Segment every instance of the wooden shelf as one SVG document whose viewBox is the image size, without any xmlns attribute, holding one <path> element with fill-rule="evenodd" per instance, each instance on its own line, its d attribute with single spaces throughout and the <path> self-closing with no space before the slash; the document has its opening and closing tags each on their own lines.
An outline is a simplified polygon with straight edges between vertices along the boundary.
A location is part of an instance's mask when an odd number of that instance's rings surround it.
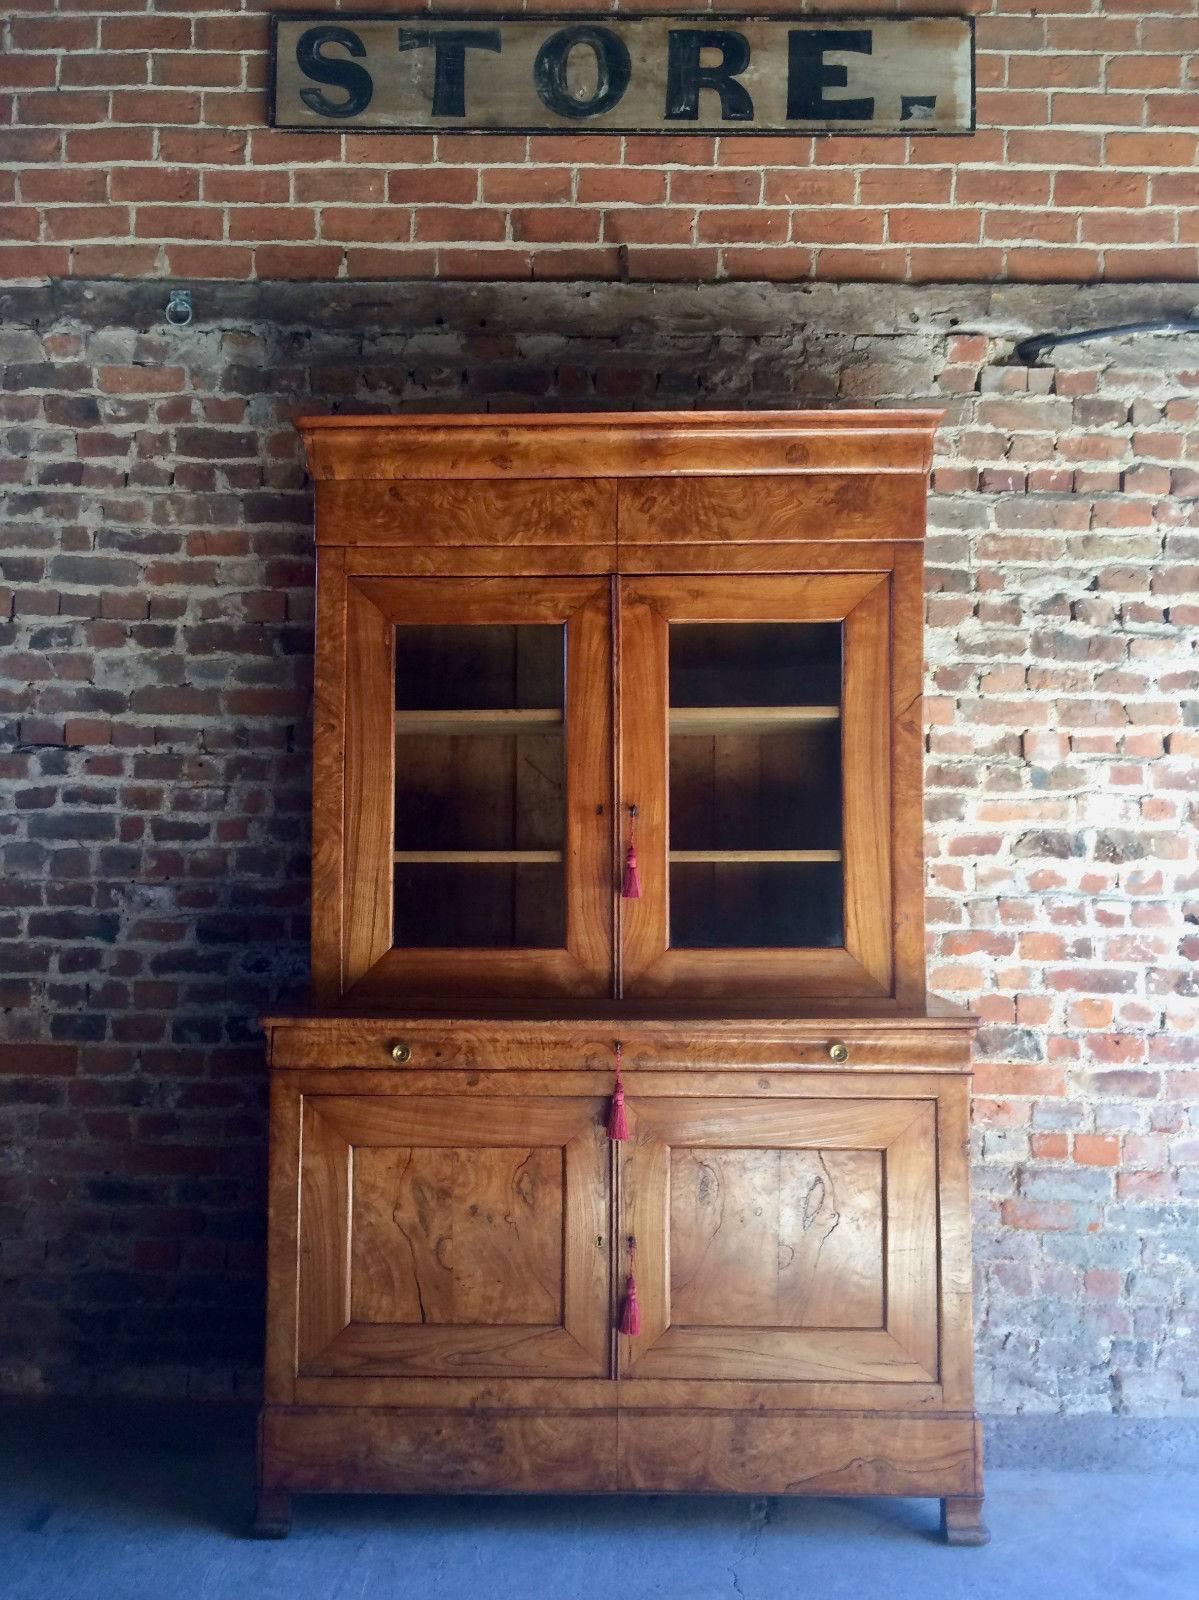
<svg viewBox="0 0 1199 1600">
<path fill-rule="evenodd" d="M 556 864 L 563 860 L 562 850 L 428 850 L 394 851 L 393 857 L 395 864 L 442 864 L 451 865 L 496 864 L 516 865 L 529 864 Z"/>
<path fill-rule="evenodd" d="M 806 864 L 839 862 L 842 858 L 840 850 L 673 850 L 669 852 L 670 864 L 706 864 L 723 865 L 738 864 L 753 865 L 775 863 Z"/>
<path fill-rule="evenodd" d="M 840 707 L 835 705 L 792 705 L 788 706 L 728 706 L 672 707 L 669 714 L 669 729 L 671 734 L 707 735 L 787 731 L 812 724 L 834 722 L 840 720 Z"/>
<path fill-rule="evenodd" d="M 561 728 L 564 717 L 559 709 L 537 709 L 500 710 L 397 710 L 395 714 L 397 737 L 442 735 L 506 735 L 535 734 L 551 732 Z"/>
</svg>

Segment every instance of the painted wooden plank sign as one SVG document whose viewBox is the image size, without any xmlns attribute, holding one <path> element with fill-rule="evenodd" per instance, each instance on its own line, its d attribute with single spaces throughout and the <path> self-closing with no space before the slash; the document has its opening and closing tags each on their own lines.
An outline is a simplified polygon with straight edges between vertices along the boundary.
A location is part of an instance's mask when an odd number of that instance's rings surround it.
<svg viewBox="0 0 1199 1600">
<path fill-rule="evenodd" d="M 272 28 L 273 125 L 297 130 L 666 133 L 961 133 L 973 129 L 973 23 L 966 17 L 811 17 L 699 15 L 506 15 L 464 12 L 444 17 L 342 12 L 276 15 Z"/>
</svg>

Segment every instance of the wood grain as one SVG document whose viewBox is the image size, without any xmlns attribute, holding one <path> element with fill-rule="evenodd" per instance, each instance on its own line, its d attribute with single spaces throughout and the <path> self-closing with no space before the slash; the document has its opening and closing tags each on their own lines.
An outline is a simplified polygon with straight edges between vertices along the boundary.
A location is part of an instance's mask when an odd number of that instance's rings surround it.
<svg viewBox="0 0 1199 1600">
<path fill-rule="evenodd" d="M 666 1378 L 810 1378 L 817 1381 L 935 1381 L 938 1332 L 935 1207 L 936 1159 L 932 1102 L 866 1099 L 809 1101 L 778 1097 L 756 1102 L 630 1096 L 633 1139 L 621 1149 L 619 1235 L 637 1239 L 641 1334 L 620 1341 L 622 1374 Z"/>
<path fill-rule="evenodd" d="M 893 992 L 893 933 L 891 911 L 891 828 L 892 800 L 888 585 L 882 580 L 849 610 L 844 623 L 844 665 L 842 733 L 845 945 L 847 950 L 885 993 Z"/>
<path fill-rule="evenodd" d="M 296 1409 L 270 1407 L 264 1415 L 263 1444 L 272 1483 L 293 1491 L 423 1493 L 580 1492 L 617 1489 L 617 1429 L 615 1412 L 578 1416 L 547 1409 L 534 1414 L 411 1412 L 350 1407 L 329 1409 L 312 1406 Z"/>
<path fill-rule="evenodd" d="M 302 1092 L 294 1076 L 272 1071 L 270 1078 L 267 1244 L 266 1329 L 264 1372 L 264 1397 L 268 1403 L 290 1403 L 294 1400 L 297 1357 L 301 1125 Z"/>
<path fill-rule="evenodd" d="M 881 1154 L 870 1150 L 712 1149 L 672 1149 L 670 1167 L 670 1313 L 674 1326 L 819 1327 L 872 1328 L 883 1324 L 883 1190 Z"/>
<path fill-rule="evenodd" d="M 326 1004 L 335 1004 L 343 992 L 345 884 L 344 879 L 345 825 L 345 704 L 347 664 L 347 601 L 343 555 L 332 549 L 322 554 L 317 567 L 313 717 L 313 779 L 311 895 L 311 968 L 313 997 Z"/>
<path fill-rule="evenodd" d="M 800 542 L 774 541 L 741 544 L 711 543 L 620 543 L 614 569 L 627 576 L 682 573 L 713 574 L 745 572 L 783 574 L 833 572 L 846 570 L 888 572 L 896 566 L 897 553 L 906 548 L 902 543 L 859 541 L 847 550 L 845 543 L 816 540 Z"/>
<path fill-rule="evenodd" d="M 394 785 L 394 624 L 356 580 L 348 589 L 344 756 L 345 770 L 345 844 L 343 870 L 345 893 L 343 984 L 347 990 L 369 972 L 391 946 L 393 875 Z"/>
<path fill-rule="evenodd" d="M 944 412 L 935 410 L 887 411 L 611 414 L 597 417 L 584 415 L 302 417 L 296 422 L 306 445 L 310 472 L 317 481 L 534 479 L 733 475 L 854 471 L 925 475 L 930 465 L 933 433 Z"/>
<path fill-rule="evenodd" d="M 317 487 L 317 541 L 352 546 L 539 546 L 609 544 L 615 541 L 617 520 L 616 484 L 612 481 L 583 477 L 572 481 L 436 482 L 323 481 Z"/>
<path fill-rule="evenodd" d="M 779 1494 L 935 1496 L 949 1485 L 968 1490 L 973 1481 L 971 1420 L 875 1416 L 670 1415 L 621 1411 L 619 1483 L 624 1490 Z"/>
<path fill-rule="evenodd" d="M 305 1104 L 300 1213 L 300 1369 L 305 1376 L 425 1374 L 581 1376 L 605 1371 L 608 1315 L 608 1165 L 600 1099 L 466 1099 L 449 1093 L 425 1097 L 393 1094 L 310 1095 Z"/>
<path fill-rule="evenodd" d="M 889 1018 L 891 1025 L 842 1015 L 809 1024 L 732 1016 L 721 1022 L 702 1015 L 649 1022 L 619 1015 L 576 1020 L 507 1020 L 408 1014 L 373 1021 L 338 1015 L 308 1022 L 282 1023 L 272 1029 L 272 1063 L 277 1069 L 380 1070 L 410 1079 L 416 1071 L 459 1067 L 493 1074 L 496 1082 L 509 1070 L 567 1073 L 588 1069 L 611 1071 L 613 1039 L 623 1040 L 626 1068 L 741 1073 L 819 1068 L 836 1078 L 837 1070 L 828 1053 L 834 1041 L 847 1043 L 850 1068 L 961 1073 L 968 1070 L 968 1025 L 938 1029 Z M 407 1042 L 412 1055 L 401 1069 L 392 1060 L 391 1047 L 398 1039 Z"/>
<path fill-rule="evenodd" d="M 557 576 L 606 575 L 619 569 L 617 548 L 614 543 L 586 545 L 360 546 L 341 547 L 346 571 L 348 575 L 395 578 L 401 576 Z M 324 551 L 318 551 L 318 563 Z"/>
<path fill-rule="evenodd" d="M 832 472 L 814 476 L 756 477 L 645 479 L 622 482 L 619 488 L 619 538 L 621 544 L 680 544 L 815 540 L 921 540 L 924 532 L 924 487 L 922 477 Z"/>
<path fill-rule="evenodd" d="M 898 550 L 892 588 L 891 655 L 892 717 L 892 796 L 891 841 L 896 996 L 905 1004 L 922 1004 L 925 997 L 925 964 L 923 755 L 924 751 L 922 630 L 924 609 L 923 545 Z"/>
<path fill-rule="evenodd" d="M 557 1324 L 562 1316 L 564 1172 L 560 1149 L 515 1146 L 452 1149 L 392 1146 L 357 1148 L 353 1161 L 351 1251 L 351 1319 L 356 1322 L 400 1324 Z"/>
</svg>

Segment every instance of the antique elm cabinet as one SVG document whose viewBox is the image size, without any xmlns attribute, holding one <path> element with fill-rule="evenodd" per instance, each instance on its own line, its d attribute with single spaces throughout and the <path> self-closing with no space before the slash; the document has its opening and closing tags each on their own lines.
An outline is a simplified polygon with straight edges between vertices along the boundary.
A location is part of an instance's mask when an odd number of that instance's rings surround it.
<svg viewBox="0 0 1199 1600">
<path fill-rule="evenodd" d="M 272 1086 L 267 1369 L 257 1530 L 285 1533 L 295 1491 L 665 1491 L 938 1497 L 950 1542 L 983 1541 L 981 1461 L 972 1394 L 967 1139 L 972 1018 L 925 995 L 921 791 L 922 544 L 934 411 L 662 415 L 319 417 L 300 421 L 315 486 L 318 564 L 311 1007 L 267 1018 Z"/>
</svg>

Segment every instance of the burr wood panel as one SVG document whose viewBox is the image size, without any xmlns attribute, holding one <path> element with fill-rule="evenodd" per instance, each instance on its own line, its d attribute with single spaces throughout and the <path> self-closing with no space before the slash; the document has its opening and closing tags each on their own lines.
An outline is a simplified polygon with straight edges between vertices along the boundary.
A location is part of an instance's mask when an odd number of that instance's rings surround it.
<svg viewBox="0 0 1199 1600">
<path fill-rule="evenodd" d="M 640 1332 L 621 1340 L 621 1370 L 631 1376 L 929 1381 L 937 1377 L 936 1158 L 934 1103 L 923 1100 L 802 1100 L 782 1096 L 761 1102 L 658 1099 L 651 1095 L 630 1097 L 632 1140 L 621 1149 L 619 1235 L 636 1241 L 636 1268 L 642 1313 Z"/>
<path fill-rule="evenodd" d="M 931 1496 L 970 1491 L 976 1483 L 972 1418 L 916 1418 L 842 1415 L 809 1416 L 621 1413 L 619 1477 L 623 1488 L 647 1491 L 674 1490 L 755 1494 L 886 1495 Z"/>
<path fill-rule="evenodd" d="M 307 1374 L 582 1374 L 602 1372 L 607 1362 L 608 1182 L 600 1103 L 592 1099 L 490 1100 L 415 1096 L 317 1095 L 305 1102 L 299 1230 L 300 1373 Z"/>
<path fill-rule="evenodd" d="M 619 539 L 622 547 L 639 544 L 688 545 L 707 541 L 730 545 L 776 541 L 814 540 L 863 541 L 918 539 L 923 537 L 924 487 L 920 479 L 862 473 L 826 473 L 804 478 L 792 476 L 760 476 L 753 479 L 700 477 L 632 480 L 619 485 Z M 887 516 L 879 516 L 879 503 L 885 499 Z"/>
</svg>

